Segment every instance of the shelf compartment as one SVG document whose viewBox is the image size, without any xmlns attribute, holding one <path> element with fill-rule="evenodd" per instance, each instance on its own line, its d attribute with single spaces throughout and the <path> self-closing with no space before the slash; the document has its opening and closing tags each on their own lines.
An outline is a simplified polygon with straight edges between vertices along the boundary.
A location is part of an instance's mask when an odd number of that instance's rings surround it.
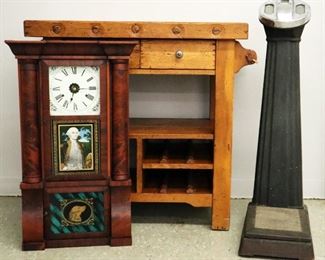
<svg viewBox="0 0 325 260">
<path fill-rule="evenodd" d="M 193 171 L 189 170 L 144 170 L 144 180 L 143 193 L 154 193 L 175 194 L 179 193 L 183 194 L 187 194 L 189 176 L 190 174 L 192 179 L 191 183 L 194 184 L 193 191 L 191 194 L 212 194 L 212 171 L 208 170 Z M 161 188 L 165 186 L 165 190 L 163 193 Z"/>
<path fill-rule="evenodd" d="M 158 202 L 181 203 L 187 203 L 197 207 L 211 207 L 212 203 L 212 171 L 208 170 L 193 171 L 189 170 L 144 170 L 144 185 L 141 193 L 133 191 L 131 198 L 131 202 Z M 190 187 L 191 192 L 188 191 Z"/>
<path fill-rule="evenodd" d="M 201 140 L 145 140 L 145 152 L 142 166 L 144 170 L 145 169 L 192 169 L 213 170 L 213 164 L 212 153 L 213 145 L 211 141 Z"/>
<path fill-rule="evenodd" d="M 129 128 L 129 138 L 157 139 L 202 139 L 213 140 L 214 136 L 213 125 L 213 121 L 209 119 L 174 119 L 152 118 L 131 118 Z"/>
</svg>

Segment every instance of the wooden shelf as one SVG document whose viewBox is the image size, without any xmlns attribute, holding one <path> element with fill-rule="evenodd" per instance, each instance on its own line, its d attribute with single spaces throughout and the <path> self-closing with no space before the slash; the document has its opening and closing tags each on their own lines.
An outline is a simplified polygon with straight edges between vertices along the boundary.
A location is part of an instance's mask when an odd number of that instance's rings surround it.
<svg viewBox="0 0 325 260">
<path fill-rule="evenodd" d="M 164 194 L 160 193 L 154 193 L 146 192 L 145 189 L 143 193 L 131 193 L 131 202 L 149 202 L 147 203 L 153 202 L 158 203 L 156 202 L 163 203 L 187 203 L 195 207 L 211 207 L 212 205 L 212 194 L 197 194 L 175 193 L 172 194 L 168 193 Z"/>
<path fill-rule="evenodd" d="M 213 121 L 209 119 L 170 119 L 154 118 L 130 118 L 129 134 L 129 138 L 157 139 L 202 139 L 213 140 L 214 136 L 213 129 Z"/>
<path fill-rule="evenodd" d="M 158 161 L 154 159 L 145 159 L 143 163 L 143 169 L 213 169 L 213 164 L 208 161 L 200 161 L 193 163 L 188 163 L 185 161 L 173 160 L 169 160 L 169 162 L 167 163 L 161 163 Z"/>
</svg>

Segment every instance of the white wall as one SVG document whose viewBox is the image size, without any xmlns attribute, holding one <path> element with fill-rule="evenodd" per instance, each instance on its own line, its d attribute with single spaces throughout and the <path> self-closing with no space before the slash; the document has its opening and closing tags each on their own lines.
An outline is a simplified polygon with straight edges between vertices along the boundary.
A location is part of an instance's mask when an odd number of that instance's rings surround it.
<svg viewBox="0 0 325 260">
<path fill-rule="evenodd" d="M 19 194 L 19 184 L 21 177 L 19 121 L 18 99 L 16 62 L 8 47 L 2 42 L 6 39 L 23 39 L 23 20 L 31 19 L 99 20 L 160 21 L 196 21 L 245 22 L 249 23 L 249 39 L 241 42 L 244 46 L 253 49 L 258 53 L 259 61 L 257 65 L 246 67 L 239 72 L 236 77 L 234 108 L 234 131 L 232 197 L 251 197 L 253 185 L 262 90 L 263 82 L 265 51 L 266 47 L 265 36 L 262 26 L 257 19 L 259 5 L 265 1 L 230 0 L 220 1 L 216 0 L 212 1 L 153 0 L 149 1 L 99 0 L 41 0 L 37 1 L 27 0 L 0 0 L 0 89 L 1 93 L 0 110 L 1 123 L 0 127 L 2 143 L 0 147 L 0 195 L 12 195 Z M 312 10 L 312 20 L 305 28 L 301 44 L 301 85 L 303 160 L 304 184 L 304 198 L 325 198 L 324 162 L 325 156 L 325 111 L 324 107 L 325 87 L 325 57 L 324 53 L 325 39 L 325 5 L 322 0 L 309 0 Z M 143 78 L 132 78 L 131 97 L 131 116 L 198 116 L 207 114 L 205 103 L 207 99 L 207 89 L 201 86 L 206 82 L 204 78 L 184 78 L 185 86 L 179 86 L 184 80 L 161 79 L 145 82 Z M 183 110 L 184 105 L 191 109 Z M 184 89 L 188 94 L 182 96 Z M 152 92 L 149 85 L 152 81 Z M 171 95 L 170 90 L 175 91 Z M 155 103 L 151 100 L 155 97 Z"/>
</svg>

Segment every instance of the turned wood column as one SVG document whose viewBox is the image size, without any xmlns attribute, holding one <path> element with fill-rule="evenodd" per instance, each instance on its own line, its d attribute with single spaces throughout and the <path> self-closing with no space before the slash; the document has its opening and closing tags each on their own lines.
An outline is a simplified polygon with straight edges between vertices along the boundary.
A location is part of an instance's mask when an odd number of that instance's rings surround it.
<svg viewBox="0 0 325 260">
<path fill-rule="evenodd" d="M 44 225 L 42 177 L 41 168 L 41 142 L 39 118 L 38 79 L 38 60 L 30 59 L 18 59 L 19 79 L 20 118 L 22 159 L 22 182 L 20 186 L 22 193 L 22 246 L 23 250 L 41 250 L 45 248 L 44 237 Z"/>
<path fill-rule="evenodd" d="M 30 59 L 31 60 L 19 60 L 18 64 L 19 66 L 19 86 L 20 108 L 20 121 L 21 133 L 22 155 L 22 165 L 23 183 L 33 184 L 36 183 L 40 183 L 42 178 L 41 173 L 41 164 L 40 131 L 38 109 L 38 97 L 37 93 L 38 83 L 37 85 L 38 79 L 37 71 L 38 61 Z"/>
<path fill-rule="evenodd" d="M 129 162 L 128 147 L 129 146 L 128 137 L 129 106 L 128 81 L 128 59 L 111 59 L 112 67 L 112 180 L 125 180 L 129 179 Z"/>
</svg>

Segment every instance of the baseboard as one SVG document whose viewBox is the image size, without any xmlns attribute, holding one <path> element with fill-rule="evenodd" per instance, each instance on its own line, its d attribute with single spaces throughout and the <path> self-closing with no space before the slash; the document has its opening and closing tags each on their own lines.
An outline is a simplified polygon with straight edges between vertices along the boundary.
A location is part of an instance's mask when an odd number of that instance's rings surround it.
<svg viewBox="0 0 325 260">
<path fill-rule="evenodd" d="M 307 179 L 304 182 L 304 199 L 325 199 L 325 180 L 311 179 L 313 180 Z M 237 179 L 232 179 L 232 189 L 231 187 L 232 192 L 231 197 L 234 198 L 252 198 L 254 181 L 253 179 L 241 179 L 235 178 Z M 21 178 L 0 177 L 0 196 L 20 196 L 21 192 L 19 187 L 21 180 Z"/>
<path fill-rule="evenodd" d="M 253 179 L 234 179 L 233 177 L 232 181 L 231 186 L 232 184 L 231 191 L 231 197 L 234 198 L 252 198 L 253 195 L 254 181 Z"/>
<path fill-rule="evenodd" d="M 325 179 L 309 179 L 305 178 L 303 181 L 303 195 L 304 199 L 325 199 Z M 253 194 L 254 184 L 254 179 L 248 179 L 232 178 L 231 197 L 232 198 L 252 198 Z"/>
<path fill-rule="evenodd" d="M 0 196 L 19 196 L 21 195 L 20 186 L 21 178 L 17 178 L 11 177 L 13 178 L 7 177 L 0 177 Z"/>
<path fill-rule="evenodd" d="M 323 177 L 320 179 L 306 179 L 306 177 L 303 181 L 303 195 L 304 199 L 325 199 L 325 178 Z M 308 174 L 304 174 L 305 177 Z"/>
</svg>

